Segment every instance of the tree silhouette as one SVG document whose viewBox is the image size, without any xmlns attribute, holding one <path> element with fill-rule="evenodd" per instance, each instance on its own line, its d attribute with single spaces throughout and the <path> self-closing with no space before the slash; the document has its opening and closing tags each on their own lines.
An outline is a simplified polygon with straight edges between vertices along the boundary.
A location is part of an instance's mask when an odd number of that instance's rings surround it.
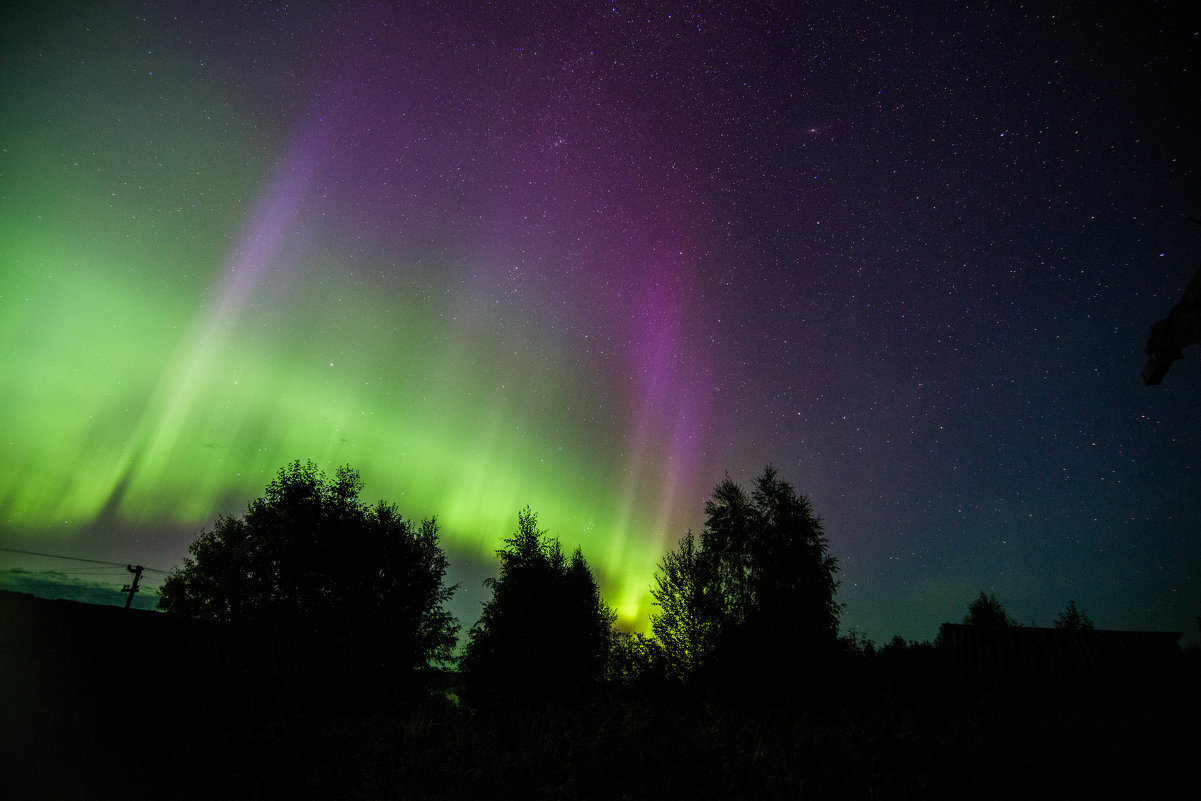
<svg viewBox="0 0 1201 801">
<path fill-rule="evenodd" d="M 669 678 L 683 680 L 702 669 L 715 650 L 726 614 L 726 608 L 717 577 L 718 561 L 703 554 L 692 531 L 688 531 L 675 550 L 665 555 L 655 576 L 651 594 L 660 610 L 651 616 L 651 631 L 662 647 L 664 668 Z"/>
<path fill-rule="evenodd" d="M 835 602 L 837 559 L 828 553 L 827 539 L 807 497 L 800 495 L 769 466 L 756 481 L 751 495 L 728 477 L 719 484 L 705 507 L 707 521 L 698 544 L 690 533 L 662 561 L 652 589 L 659 611 L 652 615 L 652 630 L 664 647 L 669 675 L 684 678 L 714 669 L 728 682 L 776 681 L 817 667 L 836 650 L 840 605 Z"/>
<path fill-rule="evenodd" d="M 455 644 L 458 624 L 443 607 L 457 588 L 443 586 L 447 560 L 438 543 L 436 522 L 431 518 L 416 526 L 401 517 L 394 506 L 382 501 L 370 508 L 358 499 L 364 484 L 355 470 L 341 466 L 331 481 L 311 462 L 294 462 L 277 473 L 262 497 L 250 502 L 244 517 L 220 516 L 211 531 L 202 532 L 189 547 L 190 556 L 182 567 L 172 570 L 160 589 L 159 607 L 170 613 L 215 620 L 240 621 L 285 627 L 322 636 L 351 638 L 393 667 L 418 667 L 432 660 L 448 660 Z"/>
<path fill-rule="evenodd" d="M 606 681 L 614 685 L 639 686 L 646 688 L 661 689 L 659 680 L 667 675 L 664 650 L 660 642 L 639 632 L 627 632 L 614 630 L 609 660 L 606 671 Z"/>
<path fill-rule="evenodd" d="M 1056 629 L 1073 630 L 1094 630 L 1094 624 L 1088 616 L 1077 608 L 1074 600 L 1070 600 L 1065 610 L 1058 615 L 1054 625 Z"/>
<path fill-rule="evenodd" d="M 982 589 L 979 596 L 968 605 L 968 613 L 965 617 L 963 624 L 986 628 L 1000 628 L 1018 625 L 1016 621 L 1010 617 L 1000 602 L 992 594 L 986 595 Z"/>
<path fill-rule="evenodd" d="M 484 580 L 493 597 L 485 603 L 479 621 L 472 627 L 460 665 L 466 676 L 469 688 L 526 701 L 575 698 L 597 685 L 603 678 L 609 658 L 615 614 L 604 604 L 592 573 L 578 548 L 567 558 L 558 540 L 537 529 L 537 516 L 527 508 L 519 513 L 517 531 L 497 553 L 500 564 L 499 575 Z"/>
</svg>

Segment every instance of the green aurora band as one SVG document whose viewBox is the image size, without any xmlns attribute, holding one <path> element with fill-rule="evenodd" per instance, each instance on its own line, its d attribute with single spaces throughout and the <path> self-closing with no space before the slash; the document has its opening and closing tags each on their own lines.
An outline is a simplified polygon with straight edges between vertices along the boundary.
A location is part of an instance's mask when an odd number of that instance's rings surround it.
<svg viewBox="0 0 1201 801">
<path fill-rule="evenodd" d="M 582 545 L 605 581 L 607 592 L 625 621 L 633 623 L 646 615 L 645 586 L 663 542 L 638 528 L 656 502 L 631 487 L 624 498 L 598 491 L 610 479 L 578 458 L 578 426 L 570 428 L 545 410 L 542 389 L 559 385 L 572 366 L 550 354 L 506 353 L 477 326 L 453 327 L 453 309 L 426 299 L 399 304 L 348 282 L 332 282 L 283 304 L 266 298 L 237 310 L 197 311 L 184 293 L 167 294 L 124 276 L 123 262 L 74 243 L 25 232 L 8 237 L 5 307 L 1 336 L 7 353 L 17 354 L 1 377 L 9 429 L 0 499 L 5 524 L 17 531 L 67 530 L 108 510 L 119 523 L 198 526 L 256 496 L 278 467 L 295 458 L 310 458 L 328 469 L 343 463 L 359 469 L 371 495 L 395 502 L 410 516 L 438 515 L 446 538 L 487 558 L 511 528 L 517 510 L 528 503 L 565 543 Z"/>
<path fill-rule="evenodd" d="M 341 235 L 324 217 L 318 184 L 329 149 L 319 132 L 299 135 L 290 149 L 277 147 L 219 99 L 180 85 L 162 90 L 170 75 L 123 83 L 107 72 L 49 69 L 37 91 L 5 93 L 20 98 L 5 125 L 4 190 L 0 205 L 0 343 L 6 363 L 0 382 L 5 403 L 0 512 L 4 537 L 70 541 L 96 531 L 161 530 L 181 559 L 189 537 L 222 514 L 239 513 L 287 461 L 311 459 L 327 471 L 346 463 L 362 473 L 368 498 L 394 501 L 408 517 L 438 516 L 445 542 L 457 552 L 488 561 L 526 504 L 567 547 L 581 546 L 624 625 L 644 626 L 649 610 L 648 586 L 656 563 L 685 515 L 700 509 L 700 496 L 676 503 L 695 468 L 679 443 L 692 435 L 678 422 L 688 411 L 663 400 L 679 388 L 662 354 L 679 346 L 672 313 L 659 313 L 656 293 L 631 324 L 650 334 L 647 342 L 580 355 L 581 337 L 560 333 L 532 312 L 540 299 L 504 283 L 493 255 L 468 245 L 401 251 L 386 241 Z M 644 392 L 627 375 L 646 372 Z"/>
</svg>

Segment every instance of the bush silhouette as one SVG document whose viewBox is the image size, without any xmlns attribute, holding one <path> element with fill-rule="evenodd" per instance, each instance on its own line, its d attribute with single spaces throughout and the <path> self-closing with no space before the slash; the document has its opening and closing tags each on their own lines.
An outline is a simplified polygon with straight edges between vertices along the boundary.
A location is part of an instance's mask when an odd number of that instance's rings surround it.
<svg viewBox="0 0 1201 801">
<path fill-rule="evenodd" d="M 279 471 L 261 498 L 251 501 L 243 517 L 223 516 L 188 547 L 192 557 L 168 575 L 160 590 L 159 607 L 166 612 L 213 620 L 238 621 L 284 627 L 324 637 L 350 638 L 391 667 L 410 668 L 450 658 L 459 625 L 444 607 L 456 588 L 443 586 L 447 560 L 438 543 L 436 522 L 431 518 L 417 526 L 401 518 L 395 507 L 382 501 L 372 508 L 358 500 L 363 484 L 356 470 L 342 466 L 330 480 L 311 462 L 295 462 Z"/>
</svg>

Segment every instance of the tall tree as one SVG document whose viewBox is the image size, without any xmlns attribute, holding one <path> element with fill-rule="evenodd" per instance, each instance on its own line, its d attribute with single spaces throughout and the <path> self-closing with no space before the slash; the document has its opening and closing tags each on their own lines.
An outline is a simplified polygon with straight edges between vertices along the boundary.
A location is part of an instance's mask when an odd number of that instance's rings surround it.
<svg viewBox="0 0 1201 801">
<path fill-rule="evenodd" d="M 768 465 L 749 494 L 727 476 L 715 489 L 712 498 L 705 504 L 706 522 L 698 545 L 690 533 L 661 563 L 652 592 L 659 610 L 652 615 L 652 630 L 665 648 L 670 673 L 684 678 L 712 665 L 730 681 L 743 682 L 792 675 L 818 665 L 831 653 L 837 641 L 840 606 L 835 600 L 837 560 L 830 554 L 821 524 L 807 498 L 799 494 Z"/>
<path fill-rule="evenodd" d="M 448 561 L 438 544 L 437 525 L 432 518 L 417 526 L 402 518 L 394 506 L 382 501 L 370 508 L 359 499 L 363 484 L 356 470 L 342 466 L 331 480 L 312 463 L 295 462 L 280 470 L 259 499 L 251 501 L 243 517 L 223 516 L 189 546 L 190 557 L 167 577 L 160 590 L 159 607 L 167 612 L 201 618 L 282 626 L 323 636 L 352 638 L 394 667 L 413 667 L 450 658 L 459 626 L 444 606 L 457 588 L 443 585 Z"/>
<path fill-rule="evenodd" d="M 702 532 L 701 542 L 704 559 L 712 563 L 712 570 L 723 599 L 724 610 L 729 622 L 744 622 L 751 613 L 754 600 L 753 578 L 755 569 L 753 562 L 753 540 L 758 529 L 757 512 L 744 489 L 727 476 L 714 489 L 712 498 L 705 503 L 706 524 Z"/>
<path fill-rule="evenodd" d="M 987 628 L 1000 628 L 1018 625 L 1016 621 L 1010 617 L 1003 606 L 994 595 L 986 594 L 981 590 L 979 596 L 968 605 L 968 613 L 965 617 L 963 624 Z"/>
<path fill-rule="evenodd" d="M 751 544 L 752 582 L 756 616 L 776 631 L 795 633 L 794 642 L 808 641 L 813 645 L 820 641 L 831 641 L 837 637 L 841 605 L 834 601 L 838 583 L 835 578 L 838 568 L 837 559 L 829 553 L 821 521 L 817 518 L 807 497 L 797 494 L 792 486 L 778 478 L 776 471 L 769 466 L 756 481 L 752 499 L 756 532 Z"/>
<path fill-rule="evenodd" d="M 1074 600 L 1070 600 L 1065 610 L 1058 615 L 1054 625 L 1056 629 L 1073 630 L 1094 630 L 1094 625 L 1091 619 L 1083 612 L 1078 609 Z"/>
<path fill-rule="evenodd" d="M 661 645 L 669 678 L 682 680 L 702 669 L 716 647 L 726 611 L 716 571 L 717 560 L 708 558 L 701 552 L 699 543 L 690 529 L 674 550 L 665 555 L 656 573 L 651 593 L 659 610 L 651 616 L 651 632 Z"/>
<path fill-rule="evenodd" d="M 603 602 L 596 581 L 579 548 L 567 558 L 558 540 L 537 529 L 537 516 L 527 508 L 519 513 L 517 531 L 497 553 L 500 575 L 484 580 L 493 596 L 485 603 L 479 621 L 471 628 L 461 666 L 473 690 L 509 695 L 522 700 L 569 699 L 586 692 L 603 678 L 610 651 L 615 614 Z"/>
</svg>

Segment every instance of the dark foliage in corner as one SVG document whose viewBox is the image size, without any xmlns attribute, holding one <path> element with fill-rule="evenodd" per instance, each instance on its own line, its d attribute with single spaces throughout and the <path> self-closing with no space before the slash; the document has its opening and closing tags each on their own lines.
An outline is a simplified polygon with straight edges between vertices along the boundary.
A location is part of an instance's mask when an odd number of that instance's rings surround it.
<svg viewBox="0 0 1201 801">
<path fill-rule="evenodd" d="M 237 621 L 288 628 L 324 637 L 351 639 L 393 668 L 412 668 L 450 659 L 459 625 L 444 607 L 456 588 L 443 585 L 447 561 L 438 543 L 436 522 L 431 518 L 417 525 L 402 518 L 395 507 L 382 501 L 370 508 L 359 499 L 363 484 L 356 470 L 342 466 L 331 480 L 312 463 L 295 462 L 280 471 L 267 487 L 263 497 L 250 502 L 244 517 L 220 517 L 211 531 L 205 531 L 188 547 L 192 557 L 170 574 L 160 589 L 159 608 L 171 613 L 219 621 Z"/>
<path fill-rule="evenodd" d="M 568 558 L 558 540 L 537 529 L 537 516 L 527 508 L 518 514 L 518 530 L 497 553 L 500 564 L 499 575 L 485 581 L 493 596 L 485 603 L 479 620 L 471 629 L 461 665 L 469 690 L 478 699 L 487 694 L 523 701 L 559 701 L 576 699 L 595 689 L 604 678 L 609 662 L 615 615 L 602 600 L 594 577 L 578 547 Z"/>
</svg>

